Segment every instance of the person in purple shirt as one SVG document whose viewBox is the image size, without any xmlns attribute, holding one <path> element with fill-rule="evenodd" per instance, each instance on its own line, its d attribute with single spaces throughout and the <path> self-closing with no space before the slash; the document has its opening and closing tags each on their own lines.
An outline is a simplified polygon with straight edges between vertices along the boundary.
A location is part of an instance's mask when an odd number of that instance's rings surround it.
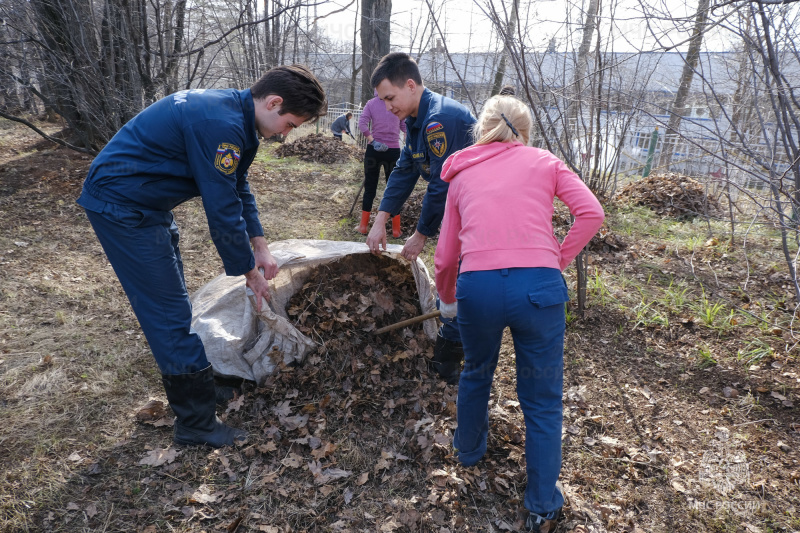
<svg viewBox="0 0 800 533">
<path fill-rule="evenodd" d="M 377 91 L 375 97 L 368 101 L 363 110 L 358 123 L 359 129 L 368 142 L 364 160 L 364 193 L 362 201 L 362 215 L 358 230 L 362 234 L 367 234 L 371 211 L 377 189 L 381 168 L 384 168 L 384 175 L 387 180 L 400 156 L 400 132 L 406 133 L 406 123 L 387 110 L 385 105 L 377 96 Z M 400 218 L 399 214 L 392 219 L 392 231 L 395 238 L 400 237 Z"/>
</svg>

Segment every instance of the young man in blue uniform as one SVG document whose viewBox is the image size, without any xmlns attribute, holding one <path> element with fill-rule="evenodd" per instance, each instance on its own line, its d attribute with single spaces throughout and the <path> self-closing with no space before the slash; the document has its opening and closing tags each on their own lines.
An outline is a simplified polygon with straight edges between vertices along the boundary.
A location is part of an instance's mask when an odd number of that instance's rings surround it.
<svg viewBox="0 0 800 533">
<path fill-rule="evenodd" d="M 424 87 L 418 66 L 408 54 L 396 52 L 384 56 L 372 73 L 371 82 L 387 109 L 406 122 L 407 132 L 405 145 L 398 161 L 390 176 L 375 220 L 367 239 L 367 245 L 373 253 L 379 254 L 381 245 L 386 249 L 386 222 L 392 217 L 393 231 L 399 235 L 399 213 L 421 176 L 428 184 L 416 230 L 406 242 L 401 254 L 410 261 L 416 261 L 428 238 L 438 232 L 443 217 L 448 188 L 448 184 L 441 180 L 440 174 L 444 161 L 453 153 L 472 144 L 472 128 L 476 121 L 468 109 L 454 100 L 435 93 Z M 449 319 L 443 319 L 434 351 L 433 365 L 439 375 L 449 383 L 457 383 L 463 354 L 456 317 Z"/>
<path fill-rule="evenodd" d="M 188 199 L 200 196 L 206 212 L 210 233 L 228 276 L 246 276 L 246 285 L 255 293 L 260 311 L 262 297 L 269 300 L 268 281 L 278 273 L 277 263 L 268 250 L 255 201 L 247 180 L 247 171 L 257 152 L 260 136 L 287 135 L 291 129 L 325 114 L 327 107 L 324 91 L 314 75 L 302 65 L 274 67 L 248 90 L 183 90 L 154 103 L 124 125 L 94 160 L 77 203 L 83 206 L 101 244 L 130 301 L 161 372 L 166 395 L 175 414 L 174 439 L 177 444 L 206 444 L 217 448 L 245 438 L 245 432 L 225 425 L 216 417 L 214 377 L 199 336 L 191 328 L 192 310 L 184 279 L 179 244 L 179 231 L 170 210 Z"/>
<path fill-rule="evenodd" d="M 340 116 L 332 123 L 330 127 L 334 137 L 338 140 L 342 142 L 343 133 L 347 133 L 350 137 L 354 139 L 350 129 L 350 121 L 353 115 L 352 113 L 348 112 L 345 114 Z"/>
</svg>

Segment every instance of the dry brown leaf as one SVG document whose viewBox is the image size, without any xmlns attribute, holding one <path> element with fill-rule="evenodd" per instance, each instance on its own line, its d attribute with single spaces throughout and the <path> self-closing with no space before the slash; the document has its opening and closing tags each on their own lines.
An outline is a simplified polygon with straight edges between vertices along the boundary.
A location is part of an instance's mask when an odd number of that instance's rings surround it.
<svg viewBox="0 0 800 533">
<path fill-rule="evenodd" d="M 332 454 L 336 450 L 337 446 L 332 443 L 325 443 L 325 444 L 311 451 L 311 455 L 318 460 L 328 456 Z"/>
<path fill-rule="evenodd" d="M 264 453 L 268 453 L 273 452 L 277 450 L 277 448 L 276 444 L 272 441 L 268 441 L 267 443 L 260 445 L 256 447 L 259 452 Z"/>
<path fill-rule="evenodd" d="M 227 407 L 226 412 L 238 412 L 243 405 L 244 401 L 244 396 L 240 395 L 235 399 L 229 402 Z"/>
<path fill-rule="evenodd" d="M 143 465 L 155 466 L 160 466 L 166 463 L 168 464 L 173 462 L 177 457 L 181 455 L 181 452 L 173 448 L 164 449 L 158 448 L 157 449 L 151 450 L 140 460 L 138 464 Z"/>
<path fill-rule="evenodd" d="M 198 503 L 203 504 L 216 502 L 217 496 L 211 493 L 211 488 L 205 484 L 201 484 L 198 488 L 188 499 L 190 503 Z"/>
<path fill-rule="evenodd" d="M 300 468 L 303 464 L 303 460 L 301 456 L 295 453 L 291 453 L 281 461 L 281 464 L 290 468 Z"/>
<path fill-rule="evenodd" d="M 162 401 L 156 400 L 150 400 L 146 405 L 139 409 L 136 414 L 136 419 L 141 422 L 156 421 L 166 416 L 166 410 L 165 405 Z"/>
<path fill-rule="evenodd" d="M 303 415 L 299 415 L 291 417 L 279 417 L 279 421 L 284 427 L 287 431 L 291 431 L 300 428 L 305 427 L 309 418 L 308 414 Z"/>
</svg>

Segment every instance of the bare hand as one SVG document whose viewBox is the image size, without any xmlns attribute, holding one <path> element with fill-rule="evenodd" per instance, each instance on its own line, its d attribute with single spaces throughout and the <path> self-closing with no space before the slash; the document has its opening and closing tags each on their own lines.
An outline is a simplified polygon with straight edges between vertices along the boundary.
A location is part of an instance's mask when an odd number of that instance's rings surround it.
<svg viewBox="0 0 800 533">
<path fill-rule="evenodd" d="M 273 279 L 277 274 L 279 269 L 276 261 L 270 252 L 266 241 L 262 235 L 251 239 L 255 262 L 255 267 L 245 275 L 246 279 L 246 286 L 254 293 L 256 300 L 256 307 L 259 313 L 262 309 L 262 298 L 269 302 L 271 299 L 268 280 Z"/>
<path fill-rule="evenodd" d="M 269 290 L 269 284 L 264 275 L 260 272 L 258 268 L 255 268 L 245 274 L 246 280 L 246 286 L 254 293 L 255 297 L 257 311 L 261 313 L 262 307 L 262 298 L 268 302 L 272 299 Z"/>
<path fill-rule="evenodd" d="M 427 237 L 417 231 L 406 241 L 406 242 L 401 253 L 402 256 L 412 262 L 414 262 L 422 251 L 427 241 Z"/>
<path fill-rule="evenodd" d="M 268 249 L 259 249 L 254 250 L 255 264 L 256 269 L 263 269 L 262 275 L 267 280 L 273 279 L 278 273 L 279 269 L 276 261 Z"/>
<path fill-rule="evenodd" d="M 377 255 L 381 254 L 380 246 L 382 245 L 384 251 L 386 250 L 387 246 L 386 221 L 389 213 L 379 212 L 367 237 L 366 243 L 371 253 Z"/>
</svg>

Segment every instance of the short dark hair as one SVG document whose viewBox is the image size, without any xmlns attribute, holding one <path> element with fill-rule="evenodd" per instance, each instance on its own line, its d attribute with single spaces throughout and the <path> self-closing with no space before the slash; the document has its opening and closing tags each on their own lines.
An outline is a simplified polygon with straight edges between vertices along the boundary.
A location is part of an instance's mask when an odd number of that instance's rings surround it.
<svg viewBox="0 0 800 533">
<path fill-rule="evenodd" d="M 325 93 L 319 81 L 307 67 L 297 64 L 285 66 L 279 66 L 271 69 L 267 72 L 250 88 L 253 98 L 260 100 L 272 95 L 280 96 L 283 100 L 280 109 L 280 115 L 289 113 L 315 121 L 318 117 L 323 116 L 327 113 L 327 102 Z"/>
<path fill-rule="evenodd" d="M 352 112 L 347 112 L 345 116 L 349 119 L 350 118 L 354 115 L 353 114 Z"/>
<path fill-rule="evenodd" d="M 419 85 L 423 84 L 419 69 L 416 63 L 409 54 L 401 52 L 393 52 L 384 56 L 373 71 L 371 77 L 370 82 L 372 87 L 376 88 L 383 80 L 388 79 L 391 84 L 397 87 L 402 87 L 409 78 Z"/>
<path fill-rule="evenodd" d="M 510 85 L 504 85 L 501 89 L 498 94 L 501 95 L 515 96 L 516 92 L 516 90 L 514 86 Z"/>
</svg>

